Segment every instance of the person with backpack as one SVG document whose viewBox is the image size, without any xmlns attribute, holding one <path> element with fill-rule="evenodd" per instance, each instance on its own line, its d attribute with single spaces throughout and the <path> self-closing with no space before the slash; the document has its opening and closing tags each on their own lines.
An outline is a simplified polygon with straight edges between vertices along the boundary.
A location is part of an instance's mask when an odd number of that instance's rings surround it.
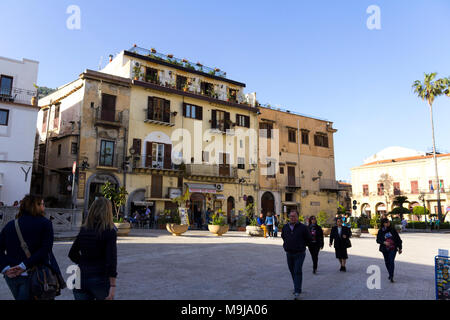
<svg viewBox="0 0 450 320">
<path fill-rule="evenodd" d="M 113 300 L 115 295 L 117 271 L 117 231 L 113 222 L 112 206 L 111 201 L 102 196 L 94 201 L 89 210 L 88 216 L 72 246 L 69 253 L 69 258 L 80 267 L 81 280 L 81 288 L 75 288 L 73 292 L 75 300 Z"/>
<path fill-rule="evenodd" d="M 382 228 L 378 232 L 376 241 L 379 245 L 379 251 L 383 253 L 385 264 L 389 274 L 389 279 L 393 284 L 394 280 L 395 259 L 397 251 L 400 255 L 402 252 L 402 241 L 400 237 L 394 227 L 392 227 L 390 221 L 386 218 L 381 220 Z"/>
<path fill-rule="evenodd" d="M 45 207 L 43 199 L 41 197 L 30 195 L 26 195 L 21 202 L 16 219 L 9 222 L 3 229 L 0 234 L 0 269 L 11 292 L 15 300 L 53 300 L 56 296 L 60 295 L 60 291 L 66 287 L 65 282 L 62 277 L 60 269 L 52 251 L 54 238 L 52 222 L 45 217 Z M 41 281 L 44 272 L 46 275 L 45 280 Z"/>
<path fill-rule="evenodd" d="M 311 216 L 309 219 L 308 226 L 311 236 L 312 239 L 308 247 L 310 252 L 313 263 L 313 272 L 315 275 L 317 270 L 318 264 L 318 256 L 321 249 L 323 249 L 324 245 L 324 237 L 322 228 L 317 224 L 317 221 L 315 216 Z"/>
</svg>

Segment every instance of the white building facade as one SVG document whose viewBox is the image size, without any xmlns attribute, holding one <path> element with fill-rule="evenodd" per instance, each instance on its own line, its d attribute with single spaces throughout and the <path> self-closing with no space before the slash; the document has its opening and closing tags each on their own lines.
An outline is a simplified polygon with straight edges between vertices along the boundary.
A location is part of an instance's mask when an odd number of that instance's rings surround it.
<svg viewBox="0 0 450 320">
<path fill-rule="evenodd" d="M 394 207 L 393 201 L 396 196 L 407 196 L 409 203 L 404 206 L 411 210 L 416 206 L 426 206 L 431 214 L 438 214 L 437 199 L 437 191 L 439 187 L 442 214 L 450 213 L 450 154 L 437 154 L 439 185 L 436 180 L 433 156 L 423 152 L 397 147 L 392 147 L 384 150 L 367 159 L 363 165 L 351 169 L 352 185 L 352 199 L 357 201 L 357 209 L 352 212 L 357 216 L 364 214 L 370 216 L 376 213 L 389 213 Z M 415 216 L 410 215 L 410 220 L 418 220 Z M 446 215 L 446 221 L 450 220 L 450 214 Z"/>
<path fill-rule="evenodd" d="M 17 60 L 0 57 L 0 202 L 7 206 L 13 205 L 15 201 L 20 201 L 30 190 L 32 170 L 34 146 L 36 131 L 36 121 L 38 112 L 37 101 L 32 101 L 36 97 L 37 91 L 34 86 L 37 81 L 39 62 L 27 59 Z"/>
</svg>

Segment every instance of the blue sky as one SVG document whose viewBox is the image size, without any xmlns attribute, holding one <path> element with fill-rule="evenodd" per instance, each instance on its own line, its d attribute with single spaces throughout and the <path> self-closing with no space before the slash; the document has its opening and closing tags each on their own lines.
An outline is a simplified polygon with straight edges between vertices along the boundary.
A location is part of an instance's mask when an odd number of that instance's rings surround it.
<svg viewBox="0 0 450 320">
<path fill-rule="evenodd" d="M 243 1 L 132 1 L 39 1 L 1 0 L 0 5 L 0 25 L 3 31 L 0 55 L 20 59 L 24 57 L 40 61 L 38 85 L 56 87 L 73 80 L 85 69 L 97 69 L 102 56 L 105 65 L 108 56 L 129 48 L 135 43 L 146 48 L 155 47 L 159 52 L 168 53 L 226 71 L 229 78 L 247 83 L 247 92 L 257 91 L 258 101 L 333 121 L 338 131 L 335 135 L 336 178 L 350 180 L 350 168 L 362 164 L 364 159 L 388 146 L 401 146 L 424 151 L 431 150 L 431 132 L 428 106 L 412 94 L 411 85 L 415 79 L 423 80 L 423 72 L 438 72 L 440 76 L 450 76 L 450 42 L 447 37 L 450 26 L 450 2 L 446 0 L 389 0 Z M 435 101 L 435 125 L 437 145 L 440 150 L 450 152 L 450 97 L 441 97 Z M 81 10 L 81 30 L 66 29 L 68 5 L 78 5 Z M 369 15 L 365 10 L 371 5 L 378 5 L 381 10 L 381 30 L 370 30 L 365 26 Z"/>
</svg>

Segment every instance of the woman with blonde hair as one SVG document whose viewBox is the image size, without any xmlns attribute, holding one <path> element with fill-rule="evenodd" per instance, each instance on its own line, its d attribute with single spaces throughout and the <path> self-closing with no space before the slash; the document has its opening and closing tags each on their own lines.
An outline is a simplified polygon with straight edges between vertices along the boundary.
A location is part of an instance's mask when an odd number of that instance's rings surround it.
<svg viewBox="0 0 450 320">
<path fill-rule="evenodd" d="M 117 274 L 117 233 L 113 222 L 112 205 L 111 201 L 101 196 L 95 200 L 89 209 L 88 216 L 70 250 L 69 254 L 69 258 L 79 266 L 81 275 L 81 288 L 75 288 L 73 292 L 76 300 L 113 300 L 115 295 L 116 280 Z"/>
</svg>

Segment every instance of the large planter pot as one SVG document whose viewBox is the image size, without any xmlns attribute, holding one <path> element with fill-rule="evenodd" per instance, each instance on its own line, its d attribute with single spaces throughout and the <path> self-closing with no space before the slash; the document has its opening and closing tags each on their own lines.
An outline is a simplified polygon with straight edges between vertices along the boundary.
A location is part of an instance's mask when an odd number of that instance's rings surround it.
<svg viewBox="0 0 450 320">
<path fill-rule="evenodd" d="M 322 228 L 323 233 L 324 237 L 327 236 L 329 236 L 331 232 L 331 228 Z"/>
<path fill-rule="evenodd" d="M 264 233 L 263 229 L 259 226 L 248 226 L 247 225 L 246 230 L 247 235 L 254 236 L 261 236 L 261 238 L 264 234 Z"/>
<path fill-rule="evenodd" d="M 374 229 L 376 228 L 369 228 L 368 230 L 369 234 L 374 235 L 372 236 L 377 236 L 378 234 L 379 229 L 378 228 Z"/>
<path fill-rule="evenodd" d="M 208 225 L 208 230 L 216 236 L 221 236 L 226 233 L 229 229 L 229 225 L 220 226 L 218 225 Z"/>
<path fill-rule="evenodd" d="M 184 233 L 188 230 L 188 225 L 184 225 L 171 223 L 167 223 L 166 226 L 167 231 L 171 233 L 172 233 L 173 236 L 179 236 Z"/>
<path fill-rule="evenodd" d="M 351 231 L 352 233 L 352 237 L 360 237 L 361 235 L 361 229 L 359 228 L 352 228 Z"/>
<path fill-rule="evenodd" d="M 131 230 L 131 225 L 127 222 L 123 222 L 125 223 L 114 223 L 117 229 L 117 236 L 127 236 Z"/>
</svg>

